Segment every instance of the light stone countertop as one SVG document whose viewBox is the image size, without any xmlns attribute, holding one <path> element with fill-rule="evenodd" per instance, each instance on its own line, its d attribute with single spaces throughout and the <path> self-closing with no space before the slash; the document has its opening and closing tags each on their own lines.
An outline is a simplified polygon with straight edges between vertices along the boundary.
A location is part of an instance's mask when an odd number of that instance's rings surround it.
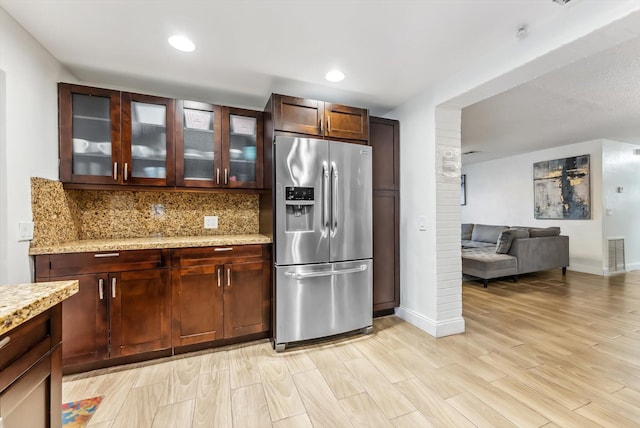
<svg viewBox="0 0 640 428">
<path fill-rule="evenodd" d="M 78 292 L 79 288 L 79 284 L 77 280 L 32 283 L 0 286 L 0 335 L 7 332 L 40 314 Z"/>
<path fill-rule="evenodd" d="M 202 236 L 168 237 L 125 238 L 119 239 L 87 240 L 71 241 L 55 245 L 29 248 L 29 255 L 37 255 L 71 253 L 105 251 L 117 251 L 150 249 L 201 247 L 227 245 L 268 244 L 273 241 L 269 236 L 258 234 L 248 234 L 246 235 L 222 235 Z"/>
</svg>

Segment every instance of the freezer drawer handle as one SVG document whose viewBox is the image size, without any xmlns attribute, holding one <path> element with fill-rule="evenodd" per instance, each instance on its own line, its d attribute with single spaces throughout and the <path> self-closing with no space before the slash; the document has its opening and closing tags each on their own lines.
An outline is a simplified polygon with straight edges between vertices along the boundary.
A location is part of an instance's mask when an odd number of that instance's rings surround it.
<svg viewBox="0 0 640 428">
<path fill-rule="evenodd" d="M 301 279 L 305 278 L 326 276 L 347 274 L 354 273 L 362 272 L 367 269 L 367 265 L 363 264 L 355 268 L 345 269 L 341 270 L 337 270 L 314 272 L 303 273 L 291 272 L 285 272 L 284 275 L 295 279 Z"/>
</svg>

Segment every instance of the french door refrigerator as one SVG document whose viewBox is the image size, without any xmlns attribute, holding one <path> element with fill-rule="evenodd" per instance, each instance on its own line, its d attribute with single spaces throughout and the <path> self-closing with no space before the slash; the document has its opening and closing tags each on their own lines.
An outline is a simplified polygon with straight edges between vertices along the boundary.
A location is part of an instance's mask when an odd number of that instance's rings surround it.
<svg viewBox="0 0 640 428">
<path fill-rule="evenodd" d="M 308 138 L 277 136 L 274 145 L 274 209 L 275 213 L 274 254 L 274 349 L 282 352 L 288 343 L 333 335 L 360 329 L 364 332 L 370 332 L 372 324 L 372 149 L 368 146 Z"/>
</svg>

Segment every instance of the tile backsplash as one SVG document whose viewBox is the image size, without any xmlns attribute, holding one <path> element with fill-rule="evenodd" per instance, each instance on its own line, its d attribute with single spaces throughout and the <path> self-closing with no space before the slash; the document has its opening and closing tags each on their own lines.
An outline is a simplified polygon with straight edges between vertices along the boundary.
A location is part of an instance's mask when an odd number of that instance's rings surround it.
<svg viewBox="0 0 640 428">
<path fill-rule="evenodd" d="M 113 190 L 64 190 L 61 182 L 33 177 L 31 181 L 32 210 L 35 226 L 32 247 L 51 245 L 74 240 L 128 238 L 156 236 L 191 236 L 249 234 L 258 233 L 259 202 L 256 194 L 168 192 Z M 218 229 L 204 229 L 204 215 L 218 217 Z"/>
</svg>

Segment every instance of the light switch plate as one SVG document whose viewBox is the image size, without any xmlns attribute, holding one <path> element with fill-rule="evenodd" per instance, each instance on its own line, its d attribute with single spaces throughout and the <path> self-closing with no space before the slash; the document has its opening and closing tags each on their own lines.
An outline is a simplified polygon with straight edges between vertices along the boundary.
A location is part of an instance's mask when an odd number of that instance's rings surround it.
<svg viewBox="0 0 640 428">
<path fill-rule="evenodd" d="M 217 229 L 218 227 L 218 217 L 216 216 L 204 216 L 204 228 L 207 229 Z"/>
<path fill-rule="evenodd" d="M 30 221 L 29 222 L 25 221 L 18 221 L 18 241 L 29 241 L 33 239 L 34 229 L 34 223 Z"/>
</svg>

